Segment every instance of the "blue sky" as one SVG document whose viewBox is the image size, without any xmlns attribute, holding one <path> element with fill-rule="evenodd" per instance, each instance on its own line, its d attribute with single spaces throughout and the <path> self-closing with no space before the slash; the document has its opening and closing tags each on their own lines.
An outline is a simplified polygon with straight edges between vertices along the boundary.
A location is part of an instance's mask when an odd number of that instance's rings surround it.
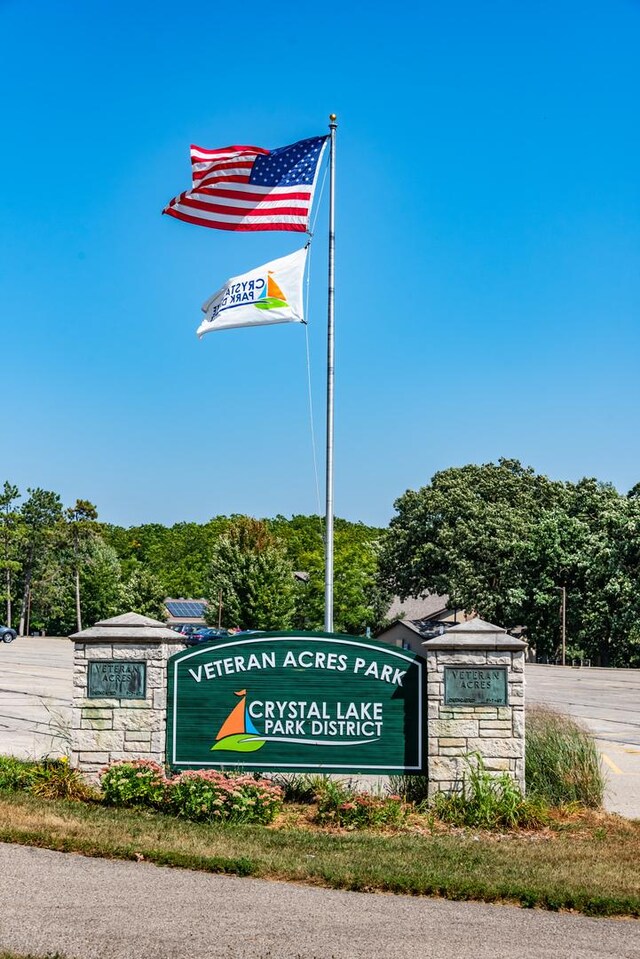
<svg viewBox="0 0 640 959">
<path fill-rule="evenodd" d="M 325 131 L 329 112 L 338 112 L 336 363 L 336 514 L 386 525 L 396 497 L 448 466 L 514 456 L 559 480 L 594 475 L 625 491 L 640 479 L 638 448 L 640 310 L 639 68 L 640 4 L 637 0 L 428 1 L 393 8 L 328 2 L 317 8 L 292 3 L 192 6 L 171 2 L 0 0 L 0 84 L 3 91 L 2 212 L 0 219 L 0 316 L 3 394 L 0 418 L 1 480 L 58 490 L 68 504 L 80 496 L 96 502 L 103 520 L 125 524 L 179 521 L 235 512 L 264 516 L 316 511 L 306 388 L 304 330 L 298 324 L 224 332 L 196 340 L 201 304 L 227 277 L 299 248 L 301 233 L 220 233 L 159 216 L 164 203 L 189 183 L 189 143 L 214 148 L 240 142 L 275 148 Z M 312 258 L 310 332 L 315 408 L 322 470 L 326 315 L 326 195 L 318 218 Z"/>
</svg>

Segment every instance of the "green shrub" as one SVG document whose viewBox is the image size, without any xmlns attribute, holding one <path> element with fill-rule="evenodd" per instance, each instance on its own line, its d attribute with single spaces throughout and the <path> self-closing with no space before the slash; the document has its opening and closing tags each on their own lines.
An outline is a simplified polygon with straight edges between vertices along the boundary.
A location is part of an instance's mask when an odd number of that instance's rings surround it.
<svg viewBox="0 0 640 959">
<path fill-rule="evenodd" d="M 44 799 L 58 799 L 85 800 L 91 798 L 95 795 L 93 790 L 86 784 L 77 770 L 72 768 L 66 758 L 46 759 L 35 765 L 32 781 L 29 788 L 30 792 Z"/>
<path fill-rule="evenodd" d="M 33 782 L 38 764 L 32 761 L 25 761 L 9 756 L 0 756 L 0 789 L 23 790 L 29 790 Z"/>
<path fill-rule="evenodd" d="M 453 825 L 492 829 L 542 825 L 546 820 L 545 807 L 524 797 L 517 783 L 506 772 L 496 777 L 487 771 L 480 755 L 475 753 L 466 758 L 467 769 L 458 792 L 449 794 L 439 793 L 433 798 L 432 809 L 438 818 Z"/>
<path fill-rule="evenodd" d="M 350 828 L 363 828 L 401 825 L 407 817 L 408 807 L 399 795 L 389 795 L 379 796 L 353 791 L 340 782 L 326 779 L 316 797 L 318 805 L 316 817 L 317 822 L 326 825 L 333 825 Z"/>
<path fill-rule="evenodd" d="M 245 775 L 234 775 L 212 770 L 188 770 L 170 780 L 167 792 L 168 806 L 175 815 L 194 821 L 246 823 L 271 823 L 281 808 L 282 802 L 282 789 L 270 781 Z"/>
<path fill-rule="evenodd" d="M 104 801 L 109 805 L 120 806 L 147 806 L 160 809 L 165 800 L 168 782 L 162 767 L 153 761 L 142 760 L 116 761 L 102 771 L 100 782 Z"/>
<path fill-rule="evenodd" d="M 577 802 L 591 808 L 601 807 L 604 791 L 604 780 L 600 766 L 598 751 L 593 738 L 587 730 L 572 718 L 543 707 L 528 708 L 526 715 L 526 763 L 525 776 L 528 795 L 545 801 L 550 805 L 559 805 Z"/>
</svg>

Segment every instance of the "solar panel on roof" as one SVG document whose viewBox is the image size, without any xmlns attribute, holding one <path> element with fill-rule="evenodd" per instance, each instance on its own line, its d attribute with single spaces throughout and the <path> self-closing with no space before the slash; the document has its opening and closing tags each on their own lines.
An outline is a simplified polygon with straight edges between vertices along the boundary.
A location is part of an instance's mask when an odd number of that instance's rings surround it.
<svg viewBox="0 0 640 959">
<path fill-rule="evenodd" d="M 190 611 L 187 615 L 194 616 L 202 616 L 206 607 L 206 604 L 201 602 L 194 602 L 190 603 L 184 603 L 185 607 Z"/>
<path fill-rule="evenodd" d="M 206 607 L 206 603 L 202 602 L 174 602 L 170 601 L 165 604 L 168 611 L 171 616 L 176 617 L 197 618 L 202 616 Z"/>
</svg>

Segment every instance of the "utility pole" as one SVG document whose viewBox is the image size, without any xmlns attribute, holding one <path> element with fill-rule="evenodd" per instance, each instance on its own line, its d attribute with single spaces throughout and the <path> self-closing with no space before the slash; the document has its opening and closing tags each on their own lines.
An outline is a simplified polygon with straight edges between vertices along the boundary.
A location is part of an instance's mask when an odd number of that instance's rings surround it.
<svg viewBox="0 0 640 959">
<path fill-rule="evenodd" d="M 563 584 L 562 589 L 562 665 L 566 666 L 566 588 Z"/>
<path fill-rule="evenodd" d="M 554 587 L 556 590 L 560 591 L 562 595 L 561 604 L 561 626 L 562 648 L 562 666 L 566 666 L 566 586 Z"/>
</svg>

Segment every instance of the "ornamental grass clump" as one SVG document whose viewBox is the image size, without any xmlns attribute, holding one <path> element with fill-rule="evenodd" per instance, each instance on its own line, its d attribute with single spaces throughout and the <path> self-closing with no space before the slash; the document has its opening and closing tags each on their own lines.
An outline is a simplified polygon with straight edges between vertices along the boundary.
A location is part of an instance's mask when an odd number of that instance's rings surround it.
<svg viewBox="0 0 640 959">
<path fill-rule="evenodd" d="M 169 782 L 167 796 L 169 809 L 176 815 L 193 821 L 208 822 L 253 823 L 266 824 L 272 822 L 282 807 L 283 792 L 280 787 L 264 779 L 257 779 L 248 775 L 234 775 L 212 770 L 189 770 L 178 775 Z"/>
<path fill-rule="evenodd" d="M 326 780 L 326 776 L 321 774 L 275 774 L 271 780 L 282 789 L 284 803 L 307 804 L 314 803 Z"/>
<path fill-rule="evenodd" d="M 37 761 L 21 760 L 14 757 L 0 756 L 0 789 L 23 790 L 44 799 L 68 799 L 81 801 L 94 798 L 94 792 L 84 781 L 78 771 L 70 767 L 67 757 L 55 758 L 46 758 Z"/>
<path fill-rule="evenodd" d="M 163 768 L 153 761 L 140 759 L 128 761 L 115 761 L 102 771 L 100 780 L 104 802 L 114 806 L 147 806 L 153 808 L 161 808 L 165 804 L 168 781 Z"/>
<path fill-rule="evenodd" d="M 398 826 L 403 825 L 408 813 L 408 808 L 399 795 L 375 795 L 353 791 L 336 781 L 327 780 L 322 786 L 316 797 L 317 803 L 316 821 L 323 825 L 333 825 L 353 829 Z"/>
<path fill-rule="evenodd" d="M 428 794 L 429 780 L 427 775 L 393 775 L 389 777 L 389 787 L 391 792 L 399 795 L 405 802 L 418 808 L 424 808 L 428 802 Z"/>
<path fill-rule="evenodd" d="M 437 793 L 433 800 L 432 811 L 442 821 L 452 825 L 486 829 L 498 829 L 522 827 L 535 828 L 544 825 L 547 821 L 546 809 L 543 803 L 530 800 L 524 796 L 517 783 L 505 772 L 496 777 L 487 771 L 481 756 L 475 753 L 465 758 L 467 769 L 462 779 L 459 791 L 452 793 Z"/>
<path fill-rule="evenodd" d="M 598 808 L 603 804 L 604 782 L 597 749 L 593 738 L 586 729 L 572 718 L 545 707 L 532 707 L 527 710 L 526 721 L 526 757 L 525 776 L 528 796 L 538 797 L 551 805 L 562 805 L 576 802 L 591 808 Z"/>
<path fill-rule="evenodd" d="M 63 757 L 56 759 L 45 759 L 37 763 L 29 789 L 31 793 L 43 799 L 65 799 L 79 801 L 94 799 L 96 795 L 94 790 L 83 780 L 79 772 L 71 767 L 67 758 Z"/>
</svg>

